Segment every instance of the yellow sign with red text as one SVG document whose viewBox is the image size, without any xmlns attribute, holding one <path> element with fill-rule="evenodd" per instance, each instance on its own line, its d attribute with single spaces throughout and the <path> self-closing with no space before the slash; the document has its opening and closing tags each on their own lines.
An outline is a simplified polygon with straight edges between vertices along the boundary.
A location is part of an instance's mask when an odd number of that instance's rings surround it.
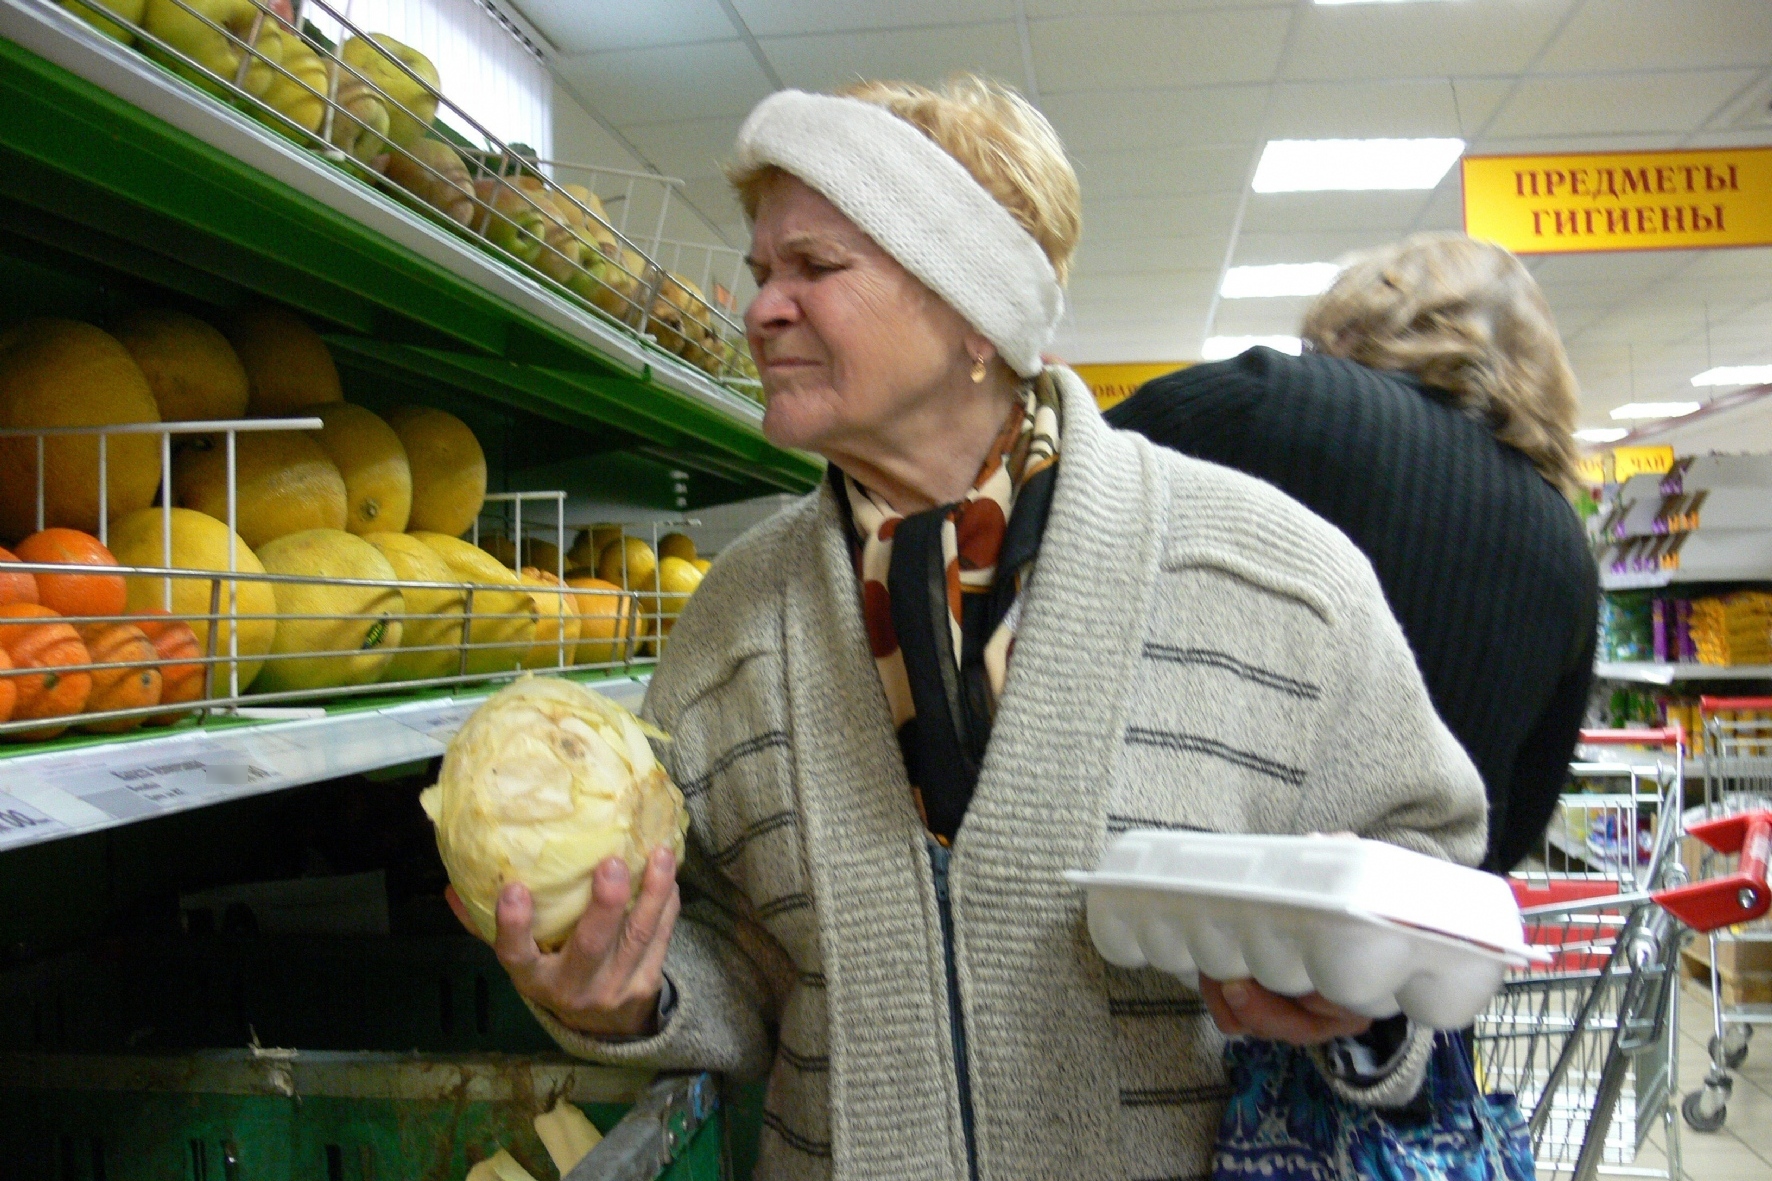
<svg viewBox="0 0 1772 1181">
<path fill-rule="evenodd" d="M 1772 245 L 1772 147 L 1562 155 L 1467 157 L 1461 161 L 1465 233 L 1522 254 L 1721 248 Z"/>
<path fill-rule="evenodd" d="M 1126 399 L 1147 381 L 1188 367 L 1188 362 L 1173 361 L 1149 363 L 1077 364 L 1072 368 L 1090 388 L 1100 409 L 1104 411 Z"/>
</svg>

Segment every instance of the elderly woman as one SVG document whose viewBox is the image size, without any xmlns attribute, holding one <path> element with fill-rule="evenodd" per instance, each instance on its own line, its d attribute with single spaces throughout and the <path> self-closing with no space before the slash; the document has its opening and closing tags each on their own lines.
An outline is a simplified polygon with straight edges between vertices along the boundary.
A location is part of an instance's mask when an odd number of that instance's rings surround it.
<svg viewBox="0 0 1772 1181">
<path fill-rule="evenodd" d="M 1347 830 L 1469 864 L 1483 853 L 1483 796 L 1477 774 L 1435 715 L 1369 565 L 1342 535 L 1264 484 L 1107 429 L 1079 378 L 1040 359 L 1062 311 L 1061 282 L 1079 233 L 1079 190 L 1053 130 L 1032 107 L 1002 88 L 969 78 L 942 90 L 869 83 L 838 97 L 782 91 L 761 103 L 741 129 L 733 178 L 754 227 L 748 333 L 767 396 L 767 437 L 829 458 L 824 486 L 728 547 L 679 622 L 647 696 L 647 715 L 674 738 L 660 750 L 690 806 L 690 849 L 679 897 L 668 853 L 654 854 L 633 907 L 620 863 L 598 868 L 591 906 L 560 953 L 538 951 L 520 886 L 500 897 L 497 951 L 559 1044 L 586 1059 L 769 1077 L 759 1175 L 770 1178 L 1193 1177 L 1207 1173 L 1226 1088 L 1220 1030 L 1305 1044 L 1342 1094 L 1377 1105 L 1406 1103 L 1418 1086 L 1430 1039 L 1391 1022 L 1381 1029 L 1316 997 L 1281 998 L 1248 981 L 1204 984 L 1204 996 L 1162 972 L 1111 968 L 1091 947 L 1081 894 L 1062 873 L 1094 864 L 1113 835 L 1134 827 L 1279 834 Z"/>
</svg>

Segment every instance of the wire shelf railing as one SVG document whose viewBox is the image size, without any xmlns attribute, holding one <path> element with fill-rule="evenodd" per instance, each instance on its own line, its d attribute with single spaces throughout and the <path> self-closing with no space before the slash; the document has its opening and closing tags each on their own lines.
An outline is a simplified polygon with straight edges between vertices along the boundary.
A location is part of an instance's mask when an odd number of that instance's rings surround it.
<svg viewBox="0 0 1772 1181">
<path fill-rule="evenodd" d="M 508 144 L 445 93 L 428 62 L 404 57 L 390 40 L 377 40 L 326 0 L 294 0 L 292 20 L 255 0 L 250 15 L 223 23 L 187 0 L 157 0 L 137 22 L 106 8 L 102 17 L 128 30 L 145 54 L 188 81 L 235 105 L 276 131 L 497 256 L 571 303 L 648 341 L 746 398 L 759 396 L 743 330 L 733 309 L 709 299 L 701 285 L 658 262 L 671 196 L 684 182 L 672 177 L 541 159 L 517 145 Z M 629 225 L 637 194 L 649 190 L 657 211 L 648 240 Z M 591 180 L 558 182 L 550 174 L 564 171 Z M 611 217 L 604 200 L 621 205 L 620 216 Z"/>
</svg>

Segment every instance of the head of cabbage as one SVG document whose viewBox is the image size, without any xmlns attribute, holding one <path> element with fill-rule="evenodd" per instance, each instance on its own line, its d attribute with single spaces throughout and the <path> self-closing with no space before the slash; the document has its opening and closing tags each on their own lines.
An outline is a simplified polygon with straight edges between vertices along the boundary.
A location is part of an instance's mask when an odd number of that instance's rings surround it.
<svg viewBox="0 0 1772 1181">
<path fill-rule="evenodd" d="M 510 881 L 526 885 L 534 899 L 533 935 L 543 949 L 564 943 L 590 900 L 594 868 L 612 855 L 627 863 L 633 890 L 637 893 L 647 858 L 658 845 L 667 845 L 681 863 L 688 818 L 682 795 L 656 760 L 647 739 L 650 728 L 615 702 L 573 682 L 554 678 L 526 678 L 497 692 L 475 711 L 447 746 L 438 783 L 421 794 L 420 803 L 435 825 L 439 849 L 453 886 L 484 937 L 493 938 L 498 893 Z"/>
</svg>

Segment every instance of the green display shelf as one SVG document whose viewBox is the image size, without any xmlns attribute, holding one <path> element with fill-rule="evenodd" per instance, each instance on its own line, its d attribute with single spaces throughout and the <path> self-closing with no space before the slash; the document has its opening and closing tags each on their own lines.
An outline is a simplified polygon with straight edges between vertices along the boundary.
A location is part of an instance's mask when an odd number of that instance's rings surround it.
<svg viewBox="0 0 1772 1181">
<path fill-rule="evenodd" d="M 665 508 L 689 508 L 813 486 L 823 465 L 814 457 L 773 447 L 762 437 L 758 405 L 433 223 L 357 177 L 292 144 L 123 46 L 110 42 L 53 4 L 0 0 L 0 243 L 1 313 L 96 314 L 156 296 L 224 309 L 258 297 L 279 301 L 320 322 L 343 368 L 408 385 L 437 385 L 532 421 L 568 428 L 567 439 L 587 456 L 621 454 L 644 466 L 691 473 L 688 495 Z M 518 453 L 513 470 L 537 465 Z"/>
</svg>

